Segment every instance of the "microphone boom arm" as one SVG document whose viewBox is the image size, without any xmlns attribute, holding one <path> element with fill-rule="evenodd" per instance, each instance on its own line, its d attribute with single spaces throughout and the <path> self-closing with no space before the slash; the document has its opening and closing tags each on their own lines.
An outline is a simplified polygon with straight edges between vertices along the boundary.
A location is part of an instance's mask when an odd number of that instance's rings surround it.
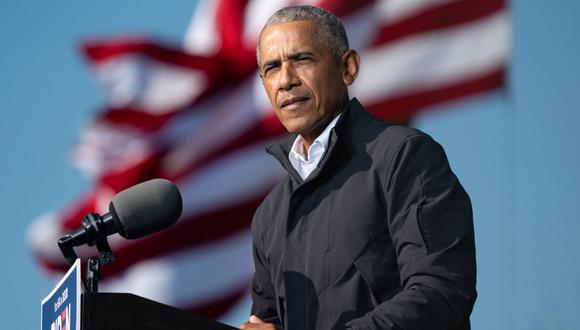
<svg viewBox="0 0 580 330">
<path fill-rule="evenodd" d="M 100 265 L 106 265 L 114 260 L 111 249 L 106 238 L 111 233 L 107 225 L 111 220 L 112 222 L 111 215 L 107 214 L 103 217 L 102 217 L 95 213 L 87 213 L 81 222 L 82 230 L 66 235 L 58 240 L 58 245 L 63 255 L 70 265 L 73 265 L 78 256 L 74 250 L 74 247 L 86 244 L 90 246 L 96 245 L 99 255 L 99 261 Z"/>
</svg>

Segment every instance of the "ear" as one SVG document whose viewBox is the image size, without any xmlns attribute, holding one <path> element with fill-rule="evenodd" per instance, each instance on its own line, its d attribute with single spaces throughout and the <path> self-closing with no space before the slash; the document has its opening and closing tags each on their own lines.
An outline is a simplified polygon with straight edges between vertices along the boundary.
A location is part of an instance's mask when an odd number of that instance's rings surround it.
<svg viewBox="0 0 580 330">
<path fill-rule="evenodd" d="M 360 66 L 360 58 L 358 53 L 354 49 L 349 49 L 343 54 L 341 58 L 341 62 L 343 69 L 343 73 L 342 78 L 343 82 L 346 86 L 350 86 L 356 79 L 358 75 Z"/>
</svg>

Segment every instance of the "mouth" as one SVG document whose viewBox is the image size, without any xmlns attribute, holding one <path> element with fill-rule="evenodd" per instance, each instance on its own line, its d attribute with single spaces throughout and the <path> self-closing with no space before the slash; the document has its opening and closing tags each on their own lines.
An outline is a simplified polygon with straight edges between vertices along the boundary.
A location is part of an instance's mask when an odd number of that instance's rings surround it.
<svg viewBox="0 0 580 330">
<path fill-rule="evenodd" d="M 294 97 L 286 99 L 281 103 L 280 108 L 292 108 L 292 106 L 308 100 L 310 98 L 306 96 L 296 96 L 298 97 Z"/>
</svg>

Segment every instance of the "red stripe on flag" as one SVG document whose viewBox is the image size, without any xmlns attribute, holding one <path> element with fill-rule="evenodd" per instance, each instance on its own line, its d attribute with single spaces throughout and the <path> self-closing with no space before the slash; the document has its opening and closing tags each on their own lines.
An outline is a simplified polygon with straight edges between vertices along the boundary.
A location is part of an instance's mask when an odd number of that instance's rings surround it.
<svg viewBox="0 0 580 330">
<path fill-rule="evenodd" d="M 144 110 L 127 107 L 125 108 L 119 108 L 109 109 L 100 113 L 98 119 L 117 125 L 126 125 L 140 130 L 144 132 L 153 132 L 164 126 L 167 121 L 174 117 L 176 113 L 183 110 L 183 108 L 159 111 L 160 115 L 152 114 Z"/>
<path fill-rule="evenodd" d="M 95 120 L 99 120 L 116 125 L 125 125 L 139 130 L 145 133 L 151 133 L 157 131 L 174 118 L 181 115 L 194 112 L 204 107 L 198 106 L 219 93 L 223 93 L 223 90 L 217 86 L 209 86 L 194 99 L 190 104 L 173 109 L 156 109 L 157 114 L 151 113 L 151 111 L 136 107 L 131 106 L 123 107 L 112 107 L 104 108 L 101 112 L 96 114 Z M 246 83 L 245 77 L 231 78 L 225 84 L 233 90 Z"/>
<path fill-rule="evenodd" d="M 397 123 L 407 123 L 415 115 L 424 108 L 452 100 L 491 90 L 499 87 L 503 85 L 505 81 L 505 68 L 501 67 L 469 80 L 463 81 L 445 86 L 440 86 L 435 89 L 409 94 L 394 98 L 388 99 L 382 102 L 366 105 L 368 111 L 388 122 Z"/>
<path fill-rule="evenodd" d="M 224 1 L 220 1 L 217 6 L 215 21 L 216 21 L 216 27 L 220 37 L 222 49 L 235 52 L 240 50 L 240 48 L 245 48 L 242 39 L 242 34 L 240 33 L 244 28 L 244 13 L 248 0 L 228 0 Z"/>
<path fill-rule="evenodd" d="M 85 54 L 95 64 L 118 57 L 130 54 L 147 57 L 156 61 L 181 67 L 181 68 L 204 72 L 207 78 L 206 91 L 216 92 L 223 87 L 237 84 L 244 78 L 255 72 L 256 67 L 254 50 L 249 50 L 239 47 L 236 52 L 219 52 L 213 56 L 209 57 L 193 55 L 185 52 L 181 49 L 142 39 L 123 38 L 119 39 L 87 42 L 83 48 Z"/>
<path fill-rule="evenodd" d="M 198 169 L 203 167 L 216 160 L 245 147 L 264 141 L 269 141 L 287 133 L 274 114 L 266 117 L 237 137 L 232 137 L 231 141 L 221 147 L 217 148 L 199 159 L 195 159 L 189 164 L 183 164 L 182 169 L 177 172 L 170 173 L 163 169 L 163 162 L 161 161 L 170 150 L 173 144 L 166 146 L 158 145 L 159 150 L 138 162 L 123 169 L 117 169 L 103 173 L 100 178 L 100 182 L 117 192 L 121 191 L 135 184 L 154 178 L 165 178 L 176 182 L 186 176 L 190 176 Z"/>
<path fill-rule="evenodd" d="M 110 39 L 99 41 L 90 41 L 85 43 L 82 47 L 84 54 L 93 62 L 97 64 L 106 60 L 128 54 L 135 54 L 141 56 L 145 56 L 165 63 L 169 63 L 187 69 L 191 69 L 208 73 L 219 71 L 219 62 L 214 58 L 194 55 L 186 53 L 180 48 L 166 45 L 142 38 L 119 38 L 117 39 Z"/>
<path fill-rule="evenodd" d="M 200 159 L 195 160 L 191 164 L 183 166 L 183 169 L 178 172 L 170 174 L 162 173 L 159 175 L 172 181 L 176 181 L 195 172 L 196 170 L 205 166 L 212 162 L 230 154 L 251 145 L 257 144 L 261 141 L 269 141 L 279 137 L 287 133 L 285 129 L 280 123 L 275 115 L 273 114 L 260 121 L 240 135 L 232 138 L 231 142 L 221 147 L 215 149 Z M 263 147 L 266 147 L 265 142 Z"/>
<path fill-rule="evenodd" d="M 96 207 L 97 209 L 96 200 L 96 191 L 99 189 L 95 187 L 93 191 L 72 203 L 70 208 L 64 209 L 60 219 L 63 220 L 58 223 L 55 223 L 55 226 L 60 226 L 64 232 L 68 232 L 77 229 L 79 226 L 80 222 L 87 213 L 95 212 Z"/>
<path fill-rule="evenodd" d="M 396 22 L 386 22 L 386 25 L 381 27 L 373 43 L 374 46 L 385 44 L 412 35 L 442 29 L 462 24 L 468 23 L 495 13 L 505 7 L 505 0 L 464 0 L 441 4 L 428 8 L 406 19 Z"/>
<path fill-rule="evenodd" d="M 140 161 L 134 165 L 125 169 L 116 171 L 109 171 L 103 174 L 99 180 L 105 186 L 109 187 L 116 192 L 119 192 L 136 184 L 158 177 L 159 169 L 162 165 L 160 160 L 167 151 L 166 149 L 156 153 L 154 153 Z"/>
<path fill-rule="evenodd" d="M 350 15 L 359 10 L 363 8 L 374 4 L 377 0 L 365 0 L 355 1 L 333 0 L 320 0 L 316 5 L 327 10 L 331 12 L 335 15 L 342 18 L 346 16 Z"/>
<path fill-rule="evenodd" d="M 220 36 L 221 46 L 218 56 L 222 58 L 222 74 L 229 79 L 237 77 L 245 77 L 254 73 L 257 66 L 255 51 L 254 47 L 249 47 L 244 43 L 242 31 L 244 30 L 244 12 L 249 0 L 228 0 L 219 2 L 216 12 L 216 27 Z"/>
</svg>

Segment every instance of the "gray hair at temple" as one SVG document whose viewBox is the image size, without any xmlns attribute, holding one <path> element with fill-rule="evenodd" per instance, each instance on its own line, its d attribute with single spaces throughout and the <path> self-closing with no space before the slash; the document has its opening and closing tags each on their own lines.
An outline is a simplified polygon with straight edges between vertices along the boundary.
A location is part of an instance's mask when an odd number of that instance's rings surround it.
<svg viewBox="0 0 580 330">
<path fill-rule="evenodd" d="M 262 33 L 267 27 L 280 24 L 297 21 L 311 21 L 316 23 L 320 29 L 318 31 L 318 41 L 330 50 L 335 60 L 339 60 L 343 53 L 348 50 L 349 46 L 347 36 L 342 22 L 333 14 L 321 8 L 307 5 L 301 6 L 291 6 L 283 8 L 277 11 L 270 17 L 261 31 L 256 51 L 258 65 L 260 65 L 260 41 Z"/>
</svg>

